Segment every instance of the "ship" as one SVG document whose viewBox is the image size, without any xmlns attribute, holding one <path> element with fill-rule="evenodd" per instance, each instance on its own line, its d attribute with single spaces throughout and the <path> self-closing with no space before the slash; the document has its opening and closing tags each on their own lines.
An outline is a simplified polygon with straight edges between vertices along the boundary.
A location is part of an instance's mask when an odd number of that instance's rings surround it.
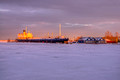
<svg viewBox="0 0 120 80">
<path fill-rule="evenodd" d="M 118 43 L 119 39 L 119 37 L 117 36 L 119 36 L 117 32 L 116 32 L 114 37 L 111 32 L 107 31 L 105 34 L 105 37 L 102 37 L 105 39 L 106 43 Z"/>
<path fill-rule="evenodd" d="M 27 26 L 25 31 L 24 29 L 23 32 L 24 33 L 20 33 L 16 36 L 18 36 L 16 40 L 14 41 L 19 42 L 33 42 L 46 43 L 68 43 L 69 38 L 65 38 L 64 36 L 61 36 L 61 24 L 59 24 L 59 36 L 55 38 L 49 38 L 51 37 L 47 38 L 34 38 L 32 33 L 29 32 L 31 31 L 27 31 Z"/>
</svg>

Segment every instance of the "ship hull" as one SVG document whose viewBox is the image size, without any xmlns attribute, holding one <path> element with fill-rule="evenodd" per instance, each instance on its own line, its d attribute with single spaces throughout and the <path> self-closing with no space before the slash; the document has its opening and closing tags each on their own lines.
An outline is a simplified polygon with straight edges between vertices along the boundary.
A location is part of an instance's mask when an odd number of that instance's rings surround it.
<svg viewBox="0 0 120 80">
<path fill-rule="evenodd" d="M 68 38 L 58 39 L 60 38 L 56 38 L 54 39 L 16 39 L 16 42 L 34 42 L 47 43 L 64 43 L 68 42 L 69 39 Z"/>
<path fill-rule="evenodd" d="M 118 43 L 115 41 L 105 41 L 108 43 Z"/>
</svg>

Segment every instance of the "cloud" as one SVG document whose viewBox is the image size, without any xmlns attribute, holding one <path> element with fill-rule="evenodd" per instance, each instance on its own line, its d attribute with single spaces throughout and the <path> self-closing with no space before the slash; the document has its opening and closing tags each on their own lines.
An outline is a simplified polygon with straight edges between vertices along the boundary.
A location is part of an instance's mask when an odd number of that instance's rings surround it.
<svg viewBox="0 0 120 80">
<path fill-rule="evenodd" d="M 89 27 L 94 25 L 91 24 L 85 24 L 73 23 L 65 23 L 65 27 Z"/>
<path fill-rule="evenodd" d="M 8 9 L 0 9 L 0 12 L 7 12 L 11 10 Z"/>
<path fill-rule="evenodd" d="M 69 28 L 69 32 L 72 32 L 74 29 L 77 33 L 77 30 L 83 32 L 81 31 L 85 31 L 89 33 L 92 32 L 98 32 L 102 33 L 106 30 L 110 29 L 112 31 L 118 31 L 120 28 L 119 29 L 120 23 L 119 25 L 120 17 L 120 9 L 119 11 L 120 5 L 120 1 L 118 0 L 77 0 L 0 0 L 0 34 L 2 30 L 3 31 L 9 31 L 6 29 L 8 29 L 14 33 L 12 34 L 16 34 L 17 31 L 13 32 L 12 29 L 16 29 L 16 27 L 19 29 L 18 27 L 29 25 L 32 27 L 37 28 L 36 30 L 37 30 L 41 29 L 41 25 L 43 30 L 44 27 L 44 30 L 50 29 L 50 27 L 53 31 L 56 27 L 58 27 L 57 25 L 61 23 L 64 28 Z M 5 33 L 3 34 L 7 36 L 7 34 Z M 67 30 L 63 32 L 68 32 Z M 1 34 L 0 37 L 2 36 Z"/>
</svg>

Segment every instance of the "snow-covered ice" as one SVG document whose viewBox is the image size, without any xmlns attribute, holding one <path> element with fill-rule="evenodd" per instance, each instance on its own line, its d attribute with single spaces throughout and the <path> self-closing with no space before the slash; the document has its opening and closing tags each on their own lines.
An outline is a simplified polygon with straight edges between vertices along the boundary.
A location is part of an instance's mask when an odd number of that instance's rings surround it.
<svg viewBox="0 0 120 80">
<path fill-rule="evenodd" d="M 120 44 L 63 44 L 35 43 L 0 43 L 0 80 L 120 80 Z"/>
</svg>

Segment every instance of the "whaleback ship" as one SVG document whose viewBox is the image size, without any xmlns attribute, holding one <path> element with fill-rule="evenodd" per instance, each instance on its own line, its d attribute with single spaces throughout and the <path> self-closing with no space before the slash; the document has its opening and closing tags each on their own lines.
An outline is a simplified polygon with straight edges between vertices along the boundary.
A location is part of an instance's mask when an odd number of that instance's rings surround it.
<svg viewBox="0 0 120 80">
<path fill-rule="evenodd" d="M 19 33 L 17 39 L 14 41 L 19 42 L 35 42 L 48 43 L 68 43 L 68 40 L 70 39 L 63 37 L 65 36 L 61 36 L 61 24 L 59 24 L 59 36 L 55 38 L 34 38 L 32 32 L 31 34 L 29 30 L 27 33 L 27 26 L 25 31 L 24 29 L 23 32 L 24 33 Z"/>
</svg>

